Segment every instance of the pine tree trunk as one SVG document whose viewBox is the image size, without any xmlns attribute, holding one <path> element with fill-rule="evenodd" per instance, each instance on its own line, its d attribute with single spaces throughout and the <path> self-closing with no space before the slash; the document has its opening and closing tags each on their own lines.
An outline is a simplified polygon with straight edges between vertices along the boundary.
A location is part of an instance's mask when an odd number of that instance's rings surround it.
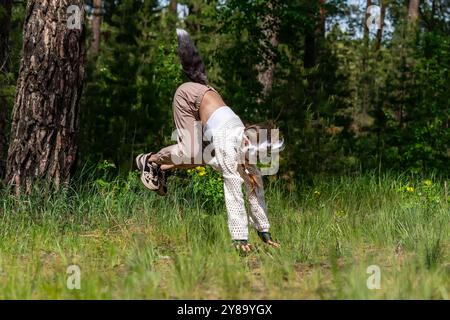
<svg viewBox="0 0 450 320">
<path fill-rule="evenodd" d="M 316 40 L 314 32 L 310 31 L 306 31 L 305 38 L 304 62 L 304 67 L 307 69 L 314 67 L 316 63 Z"/>
<path fill-rule="evenodd" d="M 177 14 L 177 0 L 171 0 L 170 3 L 169 7 L 170 11 L 171 12 L 175 14 Z"/>
<path fill-rule="evenodd" d="M 279 22 L 277 18 L 273 13 L 274 9 L 274 5 L 272 1 L 268 1 L 267 6 L 268 4 L 269 13 L 264 17 L 263 22 L 263 33 L 266 39 L 262 46 L 265 48 L 265 55 L 263 58 L 264 61 L 258 67 L 258 80 L 261 84 L 263 88 L 262 93 L 263 97 L 267 97 L 270 93 L 272 89 L 273 85 L 275 68 L 275 51 L 279 44 L 278 37 L 278 30 Z M 260 103 L 264 102 L 261 99 Z"/>
<path fill-rule="evenodd" d="M 9 35 L 11 19 L 12 0 L 0 0 L 0 75 L 6 75 L 9 71 Z M 5 172 L 5 164 L 7 140 L 6 135 L 8 108 L 8 100 L 4 95 L 0 86 L 0 180 L 3 179 Z"/>
<path fill-rule="evenodd" d="M 316 5 L 313 6 L 314 12 L 309 13 L 313 22 L 313 26 L 307 29 L 305 35 L 305 41 L 304 64 L 304 68 L 310 68 L 315 67 L 318 53 L 318 45 L 321 40 L 325 35 L 325 31 L 326 13 L 324 6 L 325 2 L 324 0 L 318 0 Z"/>
<path fill-rule="evenodd" d="M 100 51 L 101 34 L 102 12 L 102 1 L 100 0 L 94 0 L 93 3 L 93 8 L 92 29 L 92 35 L 93 33 L 92 41 L 92 45 L 91 50 L 94 55 L 98 55 Z"/>
<path fill-rule="evenodd" d="M 325 0 L 319 0 L 320 6 L 320 21 L 318 29 L 318 33 L 321 38 L 323 38 L 325 37 L 326 25 L 326 17 L 327 13 L 325 7 Z"/>
<path fill-rule="evenodd" d="M 365 18 L 363 23 L 364 33 L 364 42 L 367 48 L 368 46 L 369 48 L 369 28 L 368 23 L 370 16 L 370 12 L 369 14 L 368 9 L 372 6 L 372 2 L 371 0 L 367 0 L 366 3 L 366 9 Z"/>
<path fill-rule="evenodd" d="M 23 34 L 24 40 L 22 57 L 13 112 L 11 135 L 7 163 L 6 182 L 15 187 L 16 193 L 23 191 L 30 192 L 36 180 L 48 180 L 57 187 L 69 180 L 77 152 L 76 140 L 79 122 L 79 105 L 84 74 L 84 58 L 85 50 L 83 25 L 84 19 L 84 3 L 80 0 L 29 0 L 28 2 Z M 80 19 L 79 29 L 68 24 L 75 15 Z M 77 6 L 79 14 L 66 12 L 71 5 Z"/>
<path fill-rule="evenodd" d="M 380 23 L 379 27 L 377 31 L 376 39 L 375 50 L 378 51 L 381 47 L 382 38 L 384 29 L 385 18 L 386 10 L 386 6 L 387 4 L 385 0 L 382 0 L 380 3 Z"/>
<path fill-rule="evenodd" d="M 317 66 L 317 61 L 320 56 L 321 45 L 325 34 L 326 11 L 324 7 L 325 1 L 323 0 L 318 0 L 311 8 L 309 15 L 311 19 L 311 26 L 305 30 L 305 38 L 304 61 L 304 68 L 307 69 L 313 68 Z M 307 75 L 308 87 L 308 93 L 313 100 L 317 98 L 316 97 L 318 78 L 317 72 L 314 71 Z"/>
<path fill-rule="evenodd" d="M 409 6 L 408 15 L 411 23 L 415 24 L 418 18 L 419 14 L 419 10 L 420 0 L 410 0 L 409 2 Z"/>
<path fill-rule="evenodd" d="M 175 29 L 177 25 L 178 15 L 178 13 L 177 8 L 178 4 L 177 0 L 171 0 L 169 4 L 168 24 L 170 28 L 171 29 Z"/>
</svg>

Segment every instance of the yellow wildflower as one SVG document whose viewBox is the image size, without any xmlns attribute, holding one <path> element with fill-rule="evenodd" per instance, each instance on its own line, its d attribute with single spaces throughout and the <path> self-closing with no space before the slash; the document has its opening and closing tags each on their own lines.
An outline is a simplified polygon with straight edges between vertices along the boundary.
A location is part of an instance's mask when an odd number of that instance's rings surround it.
<svg viewBox="0 0 450 320">
<path fill-rule="evenodd" d="M 319 196 L 320 198 L 321 192 L 316 190 L 315 192 L 314 190 L 314 196 L 318 198 Z"/>
<path fill-rule="evenodd" d="M 206 174 L 206 172 L 204 171 L 202 171 L 197 174 L 200 176 L 205 176 Z"/>
<path fill-rule="evenodd" d="M 338 218 L 342 218 L 346 216 L 347 214 L 344 210 L 340 210 L 335 212 L 335 216 Z"/>
<path fill-rule="evenodd" d="M 410 186 L 407 186 L 406 189 L 407 192 L 413 193 L 415 191 L 414 187 Z"/>
<path fill-rule="evenodd" d="M 433 182 L 432 181 L 428 179 L 429 180 L 425 180 L 424 183 L 424 185 L 428 187 L 432 186 Z"/>
</svg>

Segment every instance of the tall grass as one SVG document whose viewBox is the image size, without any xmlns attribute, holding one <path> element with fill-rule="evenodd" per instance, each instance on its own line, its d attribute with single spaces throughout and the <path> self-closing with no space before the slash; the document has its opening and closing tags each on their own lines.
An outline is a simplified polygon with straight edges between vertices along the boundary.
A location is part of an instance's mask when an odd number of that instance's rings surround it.
<svg viewBox="0 0 450 320">
<path fill-rule="evenodd" d="M 193 194 L 189 184 L 176 178 L 171 181 L 168 197 L 161 198 L 141 187 L 135 174 L 126 179 L 110 182 L 85 179 L 76 183 L 76 187 L 54 192 L 42 186 L 31 195 L 18 198 L 5 191 L 0 196 L 0 299 L 119 299 L 188 298 L 261 299 L 448 299 L 450 294 L 450 208 L 444 196 L 443 183 L 436 178 L 431 182 L 404 176 L 367 176 L 320 179 L 309 184 L 286 187 L 280 182 L 267 183 L 267 194 L 273 235 L 281 242 L 282 248 L 278 250 L 264 246 L 252 231 L 250 239 L 257 249 L 249 255 L 241 255 L 231 247 L 224 209 L 210 212 L 203 199 Z M 67 266 L 76 264 L 81 268 L 81 290 L 67 289 Z M 366 272 L 369 265 L 378 265 L 381 271 L 381 289 L 368 290 L 366 283 L 369 276 Z"/>
</svg>

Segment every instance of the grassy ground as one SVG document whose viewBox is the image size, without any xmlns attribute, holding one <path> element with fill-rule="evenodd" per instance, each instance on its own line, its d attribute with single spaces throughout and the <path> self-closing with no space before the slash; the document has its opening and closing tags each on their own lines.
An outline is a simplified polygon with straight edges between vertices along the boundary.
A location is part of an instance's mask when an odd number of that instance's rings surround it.
<svg viewBox="0 0 450 320">
<path fill-rule="evenodd" d="M 136 179 L 118 183 L 98 182 L 78 189 L 52 194 L 42 191 L 31 196 L 18 199 L 4 193 L 0 199 L 0 299 L 151 299 L 155 298 L 294 299 L 450 299 L 450 211 L 441 181 L 410 180 L 405 177 L 367 177 L 324 179 L 311 185 L 288 189 L 275 183 L 267 184 L 267 194 L 273 233 L 282 244 L 282 250 L 264 247 L 252 231 L 251 239 L 258 250 L 244 257 L 231 249 L 224 210 L 212 215 L 202 204 L 204 199 L 195 196 L 189 186 L 183 188 L 173 181 L 168 198 L 159 198 L 140 187 Z M 67 289 L 68 265 L 78 265 L 81 270 L 81 290 Z M 367 267 L 377 265 L 381 272 L 381 290 L 368 290 L 366 283 L 368 278 Z"/>
</svg>

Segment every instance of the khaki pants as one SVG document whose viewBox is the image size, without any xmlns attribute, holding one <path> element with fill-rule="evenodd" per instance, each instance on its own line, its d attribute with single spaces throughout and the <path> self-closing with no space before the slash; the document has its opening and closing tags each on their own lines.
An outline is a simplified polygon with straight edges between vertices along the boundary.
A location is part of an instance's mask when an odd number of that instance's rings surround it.
<svg viewBox="0 0 450 320">
<path fill-rule="evenodd" d="M 166 147 L 156 153 L 157 159 L 157 163 L 163 165 L 201 165 L 205 164 L 202 155 L 205 144 L 202 140 L 202 125 L 200 120 L 199 111 L 201 102 L 205 93 L 209 91 L 216 91 L 212 87 L 190 82 L 180 85 L 176 92 L 173 103 L 173 116 L 176 129 L 178 134 L 177 139 L 177 144 Z"/>
</svg>

